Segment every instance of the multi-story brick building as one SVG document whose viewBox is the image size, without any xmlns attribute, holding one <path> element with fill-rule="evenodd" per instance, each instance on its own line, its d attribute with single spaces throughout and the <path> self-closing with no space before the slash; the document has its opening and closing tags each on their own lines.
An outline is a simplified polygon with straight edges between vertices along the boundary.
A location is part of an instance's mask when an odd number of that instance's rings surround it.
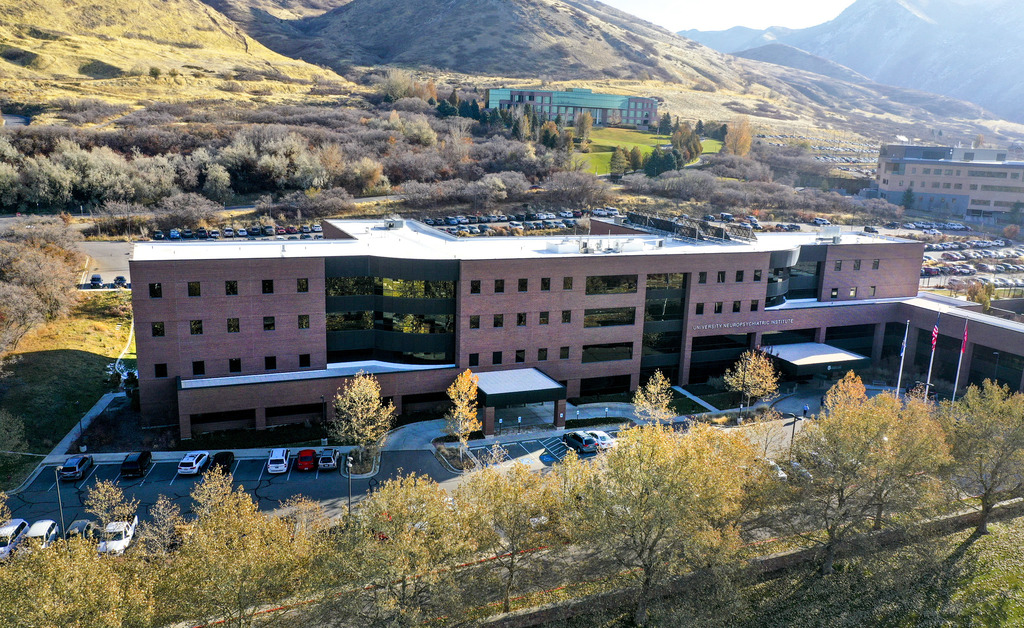
<svg viewBox="0 0 1024 628">
<path fill-rule="evenodd" d="M 658 123 L 658 101 L 652 98 L 596 93 L 584 88 L 575 88 L 565 91 L 502 88 L 487 90 L 486 107 L 490 109 L 506 109 L 528 105 L 543 118 L 553 120 L 560 115 L 565 124 L 574 124 L 576 116 L 586 112 L 590 113 L 596 125 L 617 124 L 632 125 L 644 130 Z"/>
<path fill-rule="evenodd" d="M 376 374 L 386 395 L 401 409 L 444 400 L 444 391 L 463 368 L 479 372 L 535 369 L 562 386 L 561 398 L 631 390 L 658 368 L 683 385 L 720 374 L 747 348 L 805 345 L 817 358 L 781 364 L 799 377 L 861 364 L 898 350 L 907 319 L 930 330 L 936 309 L 953 312 L 954 306 L 917 297 L 921 243 L 858 233 L 763 234 L 756 240 L 735 240 L 719 229 L 706 232 L 658 223 L 663 232 L 593 221 L 594 236 L 456 238 L 411 220 L 325 222 L 326 240 L 162 243 L 137 243 L 131 264 L 142 412 L 151 424 L 178 423 L 183 435 L 231 427 L 263 427 L 324 417 L 343 379 L 362 370 Z M 1024 326 L 998 320 L 972 333 L 972 342 L 1003 349 L 1001 379 L 1019 385 L 1024 358 Z M 967 311 L 943 318 L 942 332 L 957 339 L 956 316 L 984 317 Z M 967 361 L 964 381 L 977 381 L 990 370 Z"/>
<path fill-rule="evenodd" d="M 1024 152 L 1019 147 L 1012 149 L 975 149 L 927 146 L 883 145 L 880 152 L 876 179 L 881 197 L 894 204 L 901 205 L 908 189 L 913 193 L 912 209 L 968 218 L 988 218 L 1013 211 L 1015 207 L 1024 208 Z"/>
</svg>

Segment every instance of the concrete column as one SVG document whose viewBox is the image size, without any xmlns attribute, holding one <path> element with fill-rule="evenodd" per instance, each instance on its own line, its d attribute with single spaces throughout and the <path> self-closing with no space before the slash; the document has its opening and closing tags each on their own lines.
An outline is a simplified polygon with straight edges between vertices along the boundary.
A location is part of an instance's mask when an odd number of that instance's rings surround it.
<svg viewBox="0 0 1024 628">
<path fill-rule="evenodd" d="M 266 421 L 265 408 L 263 407 L 257 407 L 255 411 L 255 425 L 257 430 L 263 430 L 267 429 Z"/>
<path fill-rule="evenodd" d="M 762 343 L 762 336 L 763 332 L 758 331 L 753 333 L 753 347 L 761 347 Z"/>
<path fill-rule="evenodd" d="M 826 327 L 820 327 L 815 330 L 814 342 L 819 343 L 824 343 L 826 336 Z"/>
<path fill-rule="evenodd" d="M 555 429 L 564 429 L 566 420 L 566 399 L 562 399 L 554 402 L 554 414 L 553 419 Z"/>
<path fill-rule="evenodd" d="M 906 368 L 912 368 L 915 363 L 916 356 L 916 352 L 919 330 L 912 322 L 907 335 L 906 353 L 905 360 Z"/>
<path fill-rule="evenodd" d="M 396 414 L 401 414 L 403 410 L 402 395 L 396 395 L 392 397 L 392 402 L 394 406 Z"/>
<path fill-rule="evenodd" d="M 493 436 L 495 432 L 495 410 L 493 407 L 485 406 L 483 408 L 483 418 L 482 422 L 483 426 L 483 432 L 485 436 Z"/>
<path fill-rule="evenodd" d="M 192 436 L 190 414 L 179 414 L 179 421 L 180 439 L 190 439 Z"/>
<path fill-rule="evenodd" d="M 883 347 L 884 343 L 886 323 L 876 323 L 874 331 L 874 337 L 872 347 L 871 358 L 873 362 L 877 364 L 881 360 Z"/>
</svg>

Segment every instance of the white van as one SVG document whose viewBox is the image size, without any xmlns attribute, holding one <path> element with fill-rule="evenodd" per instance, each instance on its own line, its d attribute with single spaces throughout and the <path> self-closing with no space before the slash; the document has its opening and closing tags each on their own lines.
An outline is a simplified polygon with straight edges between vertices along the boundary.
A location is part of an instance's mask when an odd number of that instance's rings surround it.
<svg viewBox="0 0 1024 628">
<path fill-rule="evenodd" d="M 289 468 L 290 449 L 279 448 L 271 450 L 267 465 L 267 472 L 273 474 L 279 474 L 286 473 Z"/>
</svg>

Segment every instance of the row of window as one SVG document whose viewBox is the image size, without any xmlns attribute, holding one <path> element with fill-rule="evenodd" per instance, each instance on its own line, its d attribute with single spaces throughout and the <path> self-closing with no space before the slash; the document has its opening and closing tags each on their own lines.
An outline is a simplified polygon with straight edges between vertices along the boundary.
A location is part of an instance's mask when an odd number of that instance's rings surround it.
<svg viewBox="0 0 1024 628">
<path fill-rule="evenodd" d="M 862 261 L 863 260 L 857 259 L 852 261 L 852 269 L 855 271 L 861 271 Z M 843 260 L 834 260 L 834 272 L 841 272 L 843 267 Z M 880 259 L 873 259 L 871 266 L 871 270 L 879 270 L 880 266 Z"/>
<path fill-rule="evenodd" d="M 636 317 L 636 307 L 620 307 L 618 308 L 600 308 L 588 309 L 584 311 L 584 328 L 626 325 L 634 325 Z M 516 327 L 524 327 L 528 325 L 528 312 L 516 313 Z M 501 328 L 505 326 L 505 314 L 494 314 L 492 318 L 492 327 Z M 478 330 L 481 326 L 481 315 L 470 315 L 469 328 Z M 538 313 L 538 325 L 546 325 L 550 324 L 550 312 L 543 311 Z M 566 324 L 572 323 L 572 310 L 561 310 L 561 323 Z"/>
<path fill-rule="evenodd" d="M 698 274 L 698 284 L 708 284 L 708 272 L 704 271 L 700 271 Z M 716 283 L 726 283 L 727 271 L 717 271 Z M 742 283 L 745 277 L 745 270 L 737 270 L 735 273 L 735 282 Z M 754 282 L 758 282 L 762 281 L 762 270 L 758 269 L 752 272 Z"/>
<path fill-rule="evenodd" d="M 239 295 L 239 282 L 236 280 L 228 280 L 224 282 L 224 294 L 227 296 L 235 296 Z M 201 281 L 191 281 L 187 283 L 187 295 L 190 297 L 200 297 L 202 293 Z M 150 298 L 157 299 L 162 298 L 162 283 L 149 283 L 149 294 Z M 265 279 L 261 281 L 262 294 L 274 294 L 275 290 L 275 280 Z M 308 278 L 298 278 L 296 281 L 296 293 L 307 293 L 309 290 L 309 282 Z"/>
<path fill-rule="evenodd" d="M 720 314 L 724 312 L 724 302 L 715 302 L 711 304 L 714 314 Z M 742 312 L 743 301 L 739 300 L 732 301 L 732 313 L 738 313 Z M 695 315 L 705 315 L 705 303 L 700 302 L 695 304 Z M 750 300 L 749 312 L 755 312 L 759 311 L 759 300 Z"/>
<path fill-rule="evenodd" d="M 590 363 L 633 359 L 633 342 L 619 342 L 588 345 L 583 345 L 581 353 L 581 363 Z M 491 358 L 491 365 L 496 366 L 504 364 L 504 351 L 493 351 Z M 514 363 L 524 363 L 526 359 L 526 349 L 518 349 L 513 352 Z M 480 366 L 480 353 L 470 353 L 468 357 L 470 367 Z M 548 348 L 538 348 L 536 361 L 547 361 L 549 354 Z M 559 350 L 559 360 L 566 360 L 570 358 L 570 346 L 562 346 Z"/>
<path fill-rule="evenodd" d="M 493 292 L 496 294 L 501 294 L 505 292 L 505 280 L 501 279 L 495 279 L 493 285 Z M 481 280 L 470 280 L 470 294 L 481 294 Z M 518 292 L 528 292 L 529 288 L 529 279 L 521 277 L 518 281 Z M 540 291 L 551 291 L 551 278 L 540 278 Z M 573 277 L 563 277 L 563 290 L 573 290 Z"/>
<path fill-rule="evenodd" d="M 230 358 L 228 361 L 228 373 L 242 373 L 242 362 L 241 358 Z M 205 361 L 192 361 L 192 376 L 202 376 L 206 374 L 206 366 Z M 158 363 L 154 365 L 154 378 L 164 378 L 168 377 L 168 369 L 166 363 Z M 264 356 L 264 370 L 277 370 L 277 356 Z M 299 354 L 299 368 L 307 368 L 311 366 L 311 354 Z"/>
<path fill-rule="evenodd" d="M 204 320 L 190 320 L 189 325 L 190 335 L 204 335 Z M 153 337 L 161 337 L 165 336 L 166 328 L 164 321 L 151 322 L 151 333 Z M 226 329 L 227 333 L 240 333 L 240 318 L 228 318 L 226 321 Z M 306 314 L 301 314 L 297 316 L 297 329 L 310 329 L 310 315 Z M 264 331 L 276 331 L 276 317 L 272 316 L 265 316 L 263 319 L 263 327 Z"/>
<path fill-rule="evenodd" d="M 852 287 L 847 289 L 849 298 L 856 298 L 858 294 L 858 287 Z M 869 286 L 867 290 L 866 296 L 870 298 L 876 296 L 876 286 Z M 830 292 L 830 298 L 835 299 L 839 298 L 840 288 L 832 288 Z"/>
</svg>

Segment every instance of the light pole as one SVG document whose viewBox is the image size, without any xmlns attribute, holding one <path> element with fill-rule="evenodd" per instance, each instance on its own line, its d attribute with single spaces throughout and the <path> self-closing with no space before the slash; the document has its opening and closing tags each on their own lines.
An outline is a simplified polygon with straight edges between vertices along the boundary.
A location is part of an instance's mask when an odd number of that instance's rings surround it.
<svg viewBox="0 0 1024 628">
<path fill-rule="evenodd" d="M 606 406 L 605 411 L 605 417 L 606 421 L 608 418 L 609 410 Z"/>
<path fill-rule="evenodd" d="M 998 374 L 999 365 L 1000 353 L 999 351 L 994 351 L 993 354 L 995 357 L 995 361 L 994 376 L 993 378 L 995 383 L 998 384 L 999 379 Z"/>
<path fill-rule="evenodd" d="M 55 466 L 54 470 L 56 486 L 60 515 L 61 525 L 61 529 L 66 536 L 67 531 L 65 523 L 62 499 L 60 488 L 60 480 L 58 472 L 59 467 Z"/>
<path fill-rule="evenodd" d="M 791 429 L 791 439 L 789 455 L 791 463 L 793 460 L 793 448 L 795 440 L 795 427 L 798 419 L 795 413 L 792 418 Z"/>
<path fill-rule="evenodd" d="M 346 455 L 345 465 L 348 478 L 348 514 L 351 515 L 352 509 L 352 473 L 353 459 L 350 455 Z"/>
</svg>

